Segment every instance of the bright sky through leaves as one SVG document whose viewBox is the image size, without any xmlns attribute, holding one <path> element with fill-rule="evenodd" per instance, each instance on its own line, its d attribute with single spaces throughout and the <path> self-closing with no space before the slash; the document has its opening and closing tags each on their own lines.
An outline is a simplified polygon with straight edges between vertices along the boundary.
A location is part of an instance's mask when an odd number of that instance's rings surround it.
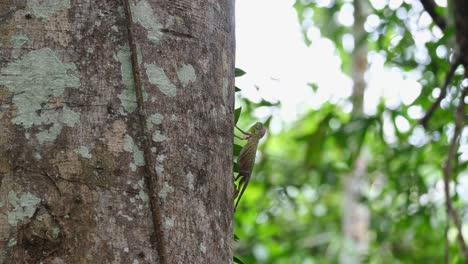
<svg viewBox="0 0 468 264">
<path fill-rule="evenodd" d="M 246 71 L 246 75 L 236 79 L 236 86 L 242 89 L 242 95 L 257 103 L 263 98 L 272 102 L 281 101 L 281 106 L 278 114 L 274 116 L 269 132 L 275 133 L 281 129 L 283 120 L 287 124 L 298 119 L 310 109 L 318 109 L 325 102 L 338 103 L 346 111 L 351 111 L 351 104 L 346 100 L 352 93 L 352 80 L 341 71 L 341 60 L 331 41 L 321 37 L 320 32 L 313 24 L 311 19 L 305 21 L 310 27 L 306 33 L 313 42 L 308 48 L 305 44 L 296 12 L 293 7 L 294 0 L 237 0 L 236 5 L 236 66 Z M 368 55 L 369 69 L 366 75 L 367 85 L 364 104 L 365 113 L 371 115 L 375 114 L 377 105 L 382 98 L 386 100 L 387 107 L 396 108 L 401 104 L 410 105 L 418 96 L 422 88 L 418 80 L 422 74 L 418 72 L 404 72 L 396 67 L 384 66 L 385 58 L 380 53 L 370 52 Z M 399 8 L 403 1 L 388 1 L 374 0 L 370 3 L 377 9 L 381 9 L 388 4 L 402 19 L 407 21 L 414 37 L 416 49 L 408 52 L 414 52 L 419 64 L 427 64 L 429 59 L 425 46 L 426 42 L 443 37 L 441 32 L 436 26 L 431 30 L 427 29 L 432 20 L 426 12 L 419 16 L 414 16 Z M 344 5 L 336 18 L 342 25 L 351 26 L 353 22 L 353 6 Z M 410 143 L 417 146 L 427 141 L 426 135 L 422 128 L 416 128 L 409 139 Z M 464 200 L 468 200 L 468 175 L 462 172 L 457 190 Z M 364 28 L 371 33 L 380 23 L 378 16 L 369 14 Z M 417 106 L 409 107 L 408 115 L 412 118 L 417 119 L 422 117 L 423 109 Z M 409 122 L 400 116 L 396 121 L 396 126 L 402 133 L 409 130 Z M 350 52 L 354 45 L 353 35 L 347 34 L 343 39 L 345 48 Z M 395 140 L 395 132 L 392 126 L 385 130 L 385 139 L 389 143 Z M 462 140 L 460 150 L 462 160 L 468 160 L 468 148 L 466 142 Z M 437 56 L 445 59 L 449 51 L 442 45 L 437 51 Z M 271 113 L 260 110 L 255 113 L 260 120 Z M 333 1 L 317 1 L 317 5 L 328 6 Z M 396 35 L 392 41 L 396 45 L 401 40 L 401 36 Z M 447 0 L 437 0 L 437 5 L 446 6 Z M 316 84 L 319 88 L 316 92 L 307 84 Z M 310 18 L 314 15 L 311 10 L 304 15 Z M 462 138 L 466 138 L 467 130 L 465 128 Z M 413 2 L 417 9 L 423 7 Z M 438 195 L 442 195 L 442 190 L 437 190 Z"/>
<path fill-rule="evenodd" d="M 254 1 L 238 0 L 236 4 L 236 36 L 237 40 L 236 65 L 246 71 L 246 75 L 236 80 L 237 87 L 241 87 L 243 95 L 254 101 L 259 101 L 262 97 L 271 101 L 280 100 L 282 105 L 279 118 L 288 122 L 295 120 L 310 108 L 317 109 L 326 101 L 342 104 L 346 109 L 350 110 L 350 105 L 344 101 L 350 96 L 352 84 L 351 79 L 340 71 L 341 61 L 331 41 L 321 37 L 318 29 L 312 27 L 308 33 L 313 42 L 309 48 L 304 43 L 296 13 L 292 6 L 295 1 L 275 0 L 258 0 Z M 368 87 L 365 99 L 365 111 L 369 114 L 375 113 L 376 107 L 381 97 L 387 99 L 390 106 L 396 106 L 401 103 L 409 104 L 418 96 L 421 87 L 417 81 L 418 74 L 403 76 L 402 72 L 395 68 L 388 69 L 383 66 L 384 59 L 378 53 L 370 53 L 369 60 L 371 66 L 367 75 Z M 352 21 L 352 9 L 340 11 L 339 21 Z M 307 83 L 316 83 L 319 88 L 317 92 L 313 92 Z M 369 27 L 373 27 L 379 22 L 374 19 L 370 18 Z"/>
</svg>

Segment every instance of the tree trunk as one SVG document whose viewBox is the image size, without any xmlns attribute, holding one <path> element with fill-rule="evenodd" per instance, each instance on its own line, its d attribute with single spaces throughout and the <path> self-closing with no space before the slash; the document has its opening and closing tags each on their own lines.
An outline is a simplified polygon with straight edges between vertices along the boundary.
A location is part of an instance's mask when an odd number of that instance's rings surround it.
<svg viewBox="0 0 468 264">
<path fill-rule="evenodd" d="M 354 163 L 353 171 L 344 178 L 342 225 L 344 238 L 344 246 L 340 258 L 340 264 L 354 264 L 363 262 L 363 257 L 367 252 L 369 246 L 368 237 L 368 233 L 370 218 L 370 214 L 369 210 L 360 200 L 362 193 L 362 185 L 366 182 L 367 162 L 367 157 L 363 148 Z M 352 57 L 352 72 L 353 86 L 352 101 L 353 105 L 352 118 L 355 119 L 363 116 L 364 94 L 366 86 L 365 77 L 365 73 L 367 69 L 367 54 L 368 50 L 366 44 L 363 40 L 366 35 L 364 28 L 364 24 L 366 17 L 364 10 L 364 1 L 360 0 L 354 0 L 354 15 L 355 21 L 353 27 L 353 32 L 356 45 Z"/>
<path fill-rule="evenodd" d="M 0 263 L 230 263 L 232 259 L 233 198 L 232 169 L 232 147 L 234 84 L 234 1 L 140 0 L 103 1 L 77 0 L 0 0 Z M 125 1 L 129 1 L 131 12 L 127 12 Z"/>
</svg>

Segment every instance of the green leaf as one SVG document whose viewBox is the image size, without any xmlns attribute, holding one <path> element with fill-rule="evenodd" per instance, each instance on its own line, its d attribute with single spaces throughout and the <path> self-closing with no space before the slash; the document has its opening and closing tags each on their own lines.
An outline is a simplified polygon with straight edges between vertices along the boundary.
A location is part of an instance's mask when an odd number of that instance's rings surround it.
<svg viewBox="0 0 468 264">
<path fill-rule="evenodd" d="M 235 162 L 233 162 L 233 171 L 234 173 L 238 173 L 239 171 L 238 164 Z"/>
<path fill-rule="evenodd" d="M 234 256 L 233 259 L 235 264 L 236 263 L 243 264 L 245 263 L 238 258 Z"/>
<path fill-rule="evenodd" d="M 350 171 L 350 169 L 349 165 L 345 162 L 341 161 L 338 161 L 333 164 L 335 170 L 342 172 L 346 172 Z"/>
<path fill-rule="evenodd" d="M 315 93 L 316 91 L 317 93 L 318 87 L 319 89 L 318 84 L 314 83 L 307 83 L 307 84 L 311 89 L 312 87 L 312 89 Z"/>
<path fill-rule="evenodd" d="M 255 105 L 260 106 L 278 106 L 280 104 L 279 101 L 275 103 L 265 100 L 261 100 L 258 104 Z"/>
<path fill-rule="evenodd" d="M 240 108 L 235 109 L 235 114 L 234 112 L 235 116 L 234 116 L 235 118 L 234 122 L 236 125 L 238 121 L 242 110 L 242 107 L 238 107 Z"/>
<path fill-rule="evenodd" d="M 235 242 L 239 241 L 239 237 L 235 234 L 234 235 L 234 241 L 237 241 Z"/>
<path fill-rule="evenodd" d="M 238 156 L 242 148 L 242 146 L 235 144 L 234 145 L 234 153 L 233 151 L 234 156 Z"/>
<path fill-rule="evenodd" d="M 242 90 L 236 86 L 235 87 L 235 92 L 238 92 Z"/>
<path fill-rule="evenodd" d="M 245 75 L 246 73 L 246 72 L 239 68 L 235 68 L 235 77 L 239 77 Z"/>
</svg>

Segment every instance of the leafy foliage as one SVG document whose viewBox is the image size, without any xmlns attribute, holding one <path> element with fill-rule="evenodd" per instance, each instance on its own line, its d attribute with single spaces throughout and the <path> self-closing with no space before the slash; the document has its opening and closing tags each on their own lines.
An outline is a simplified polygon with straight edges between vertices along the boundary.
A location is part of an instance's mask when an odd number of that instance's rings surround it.
<svg viewBox="0 0 468 264">
<path fill-rule="evenodd" d="M 453 41 L 454 31 L 451 25 L 442 33 L 434 24 L 423 27 L 414 22 L 424 13 L 419 2 L 402 1 L 398 6 L 368 6 L 372 12 L 366 18 L 378 21 L 376 26 L 368 28 L 365 38 L 353 40 L 355 47 L 366 43 L 371 51 L 385 57 L 385 66 L 398 68 L 403 74 L 418 74 L 423 88 L 417 98 L 412 102 L 395 106 L 382 100 L 375 114 L 353 117 L 339 106 L 327 103 L 318 110 L 310 111 L 294 124 L 285 124 L 279 133 L 267 135 L 259 149 L 261 154 L 248 189 L 235 215 L 236 225 L 235 229 L 240 238 L 236 252 L 248 263 L 336 263 L 344 246 L 342 230 L 343 179 L 352 172 L 358 155 L 365 155 L 367 162 L 366 179 L 361 188 L 361 201 L 370 209 L 369 247 L 363 263 L 444 263 L 444 230 L 447 223 L 443 199 L 441 166 L 447 158 L 448 144 L 453 128 L 453 113 L 457 103 L 462 73 L 457 72 L 449 89 L 449 97 L 431 118 L 429 130 L 419 126 L 420 115 L 416 113 L 429 108 L 443 82 L 449 67 L 448 59 Z M 294 6 L 303 29 L 306 43 L 311 44 L 313 40 L 308 38 L 309 27 L 318 26 L 322 35 L 332 41 L 342 60 L 343 71 L 349 74 L 351 65 L 350 50 L 345 47 L 343 39 L 352 33 L 352 28 L 336 19 L 339 13 L 351 5 L 350 1 L 337 0 L 333 1 L 297 0 Z M 264 101 L 257 105 L 241 97 L 237 97 L 243 112 L 238 122 L 243 126 L 254 122 L 253 111 L 260 106 L 275 108 L 280 106 Z M 462 263 L 454 229 L 449 229 L 449 249 L 452 263 Z M 458 211 L 463 214 L 467 208 L 459 194 L 454 194 L 454 202 Z M 466 160 L 459 160 L 454 175 L 460 175 L 468 169 Z M 424 43 L 416 39 L 415 34 L 423 29 L 432 36 Z M 444 7 L 438 7 L 437 11 L 443 15 L 447 12 Z M 461 144 L 468 144 L 463 137 Z M 313 84 L 315 90 L 320 88 Z"/>
</svg>

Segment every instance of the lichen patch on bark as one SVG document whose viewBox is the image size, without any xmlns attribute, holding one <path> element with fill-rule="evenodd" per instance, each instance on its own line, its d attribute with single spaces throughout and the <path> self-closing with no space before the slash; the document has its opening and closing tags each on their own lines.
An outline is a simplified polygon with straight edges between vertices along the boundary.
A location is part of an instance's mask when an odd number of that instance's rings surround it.
<svg viewBox="0 0 468 264">
<path fill-rule="evenodd" d="M 39 18 L 46 19 L 54 15 L 58 12 L 62 10 L 65 10 L 70 8 L 70 0 L 28 0 L 27 3 L 28 8 L 31 9 L 35 16 Z"/>
<path fill-rule="evenodd" d="M 164 200 L 165 198 L 166 200 L 167 195 L 175 190 L 174 189 L 172 186 L 171 186 L 166 182 L 164 182 L 160 193 L 159 196 L 160 197 Z"/>
<path fill-rule="evenodd" d="M 159 90 L 164 94 L 170 97 L 172 97 L 176 96 L 177 92 L 176 87 L 169 79 L 163 69 L 153 64 L 145 64 L 146 72 L 147 75 L 150 83 L 156 85 Z"/>
<path fill-rule="evenodd" d="M 14 247 L 17 243 L 16 239 L 13 238 L 9 240 L 7 245 L 9 248 Z"/>
<path fill-rule="evenodd" d="M 31 51 L 17 60 L 10 63 L 0 71 L 0 85 L 4 85 L 13 95 L 12 101 L 16 109 L 16 116 L 10 120 L 15 124 L 22 126 L 27 129 L 35 126 L 39 126 L 39 133 L 36 134 L 38 140 L 41 144 L 45 142 L 52 141 L 59 135 L 64 125 L 71 127 L 75 125 L 79 120 L 80 114 L 66 107 L 57 106 L 57 101 L 61 101 L 66 88 L 78 88 L 80 85 L 80 79 L 75 75 L 76 67 L 73 63 L 62 63 L 52 49 L 44 48 L 39 50 Z"/>
<path fill-rule="evenodd" d="M 65 106 L 61 112 L 55 111 L 54 112 L 48 111 L 42 115 L 47 120 L 47 124 L 52 124 L 52 126 L 47 129 L 42 130 L 35 135 L 39 143 L 42 144 L 46 142 L 51 142 L 55 140 L 62 130 L 64 124 L 69 127 L 72 127 L 79 122 L 80 118 L 80 112 L 75 112 Z"/>
<path fill-rule="evenodd" d="M 173 217 L 165 217 L 164 220 L 164 225 L 165 229 L 169 229 L 173 227 L 175 223 L 175 221 Z"/>
<path fill-rule="evenodd" d="M 13 206 L 13 210 L 7 211 L 8 223 L 13 226 L 17 226 L 17 223 L 27 218 L 31 218 L 35 212 L 37 207 L 41 200 L 41 199 L 37 197 L 30 193 L 26 193 L 19 196 L 14 192 L 10 191 L 7 198 L 10 205 Z"/>
<path fill-rule="evenodd" d="M 130 113 L 134 112 L 137 107 L 136 97 L 135 90 L 135 85 L 133 77 L 133 70 L 131 60 L 131 54 L 129 46 L 126 45 L 120 49 L 117 53 L 114 58 L 120 62 L 120 67 L 122 80 L 125 86 L 124 90 L 118 96 L 121 102 L 123 108 L 126 112 Z M 124 113 L 121 109 L 121 113 L 124 114 Z"/>
<path fill-rule="evenodd" d="M 125 135 L 124 142 L 124 149 L 125 151 L 133 153 L 133 163 L 130 164 L 132 171 L 135 171 L 137 166 L 139 167 L 145 165 L 144 155 L 143 151 L 141 151 L 135 143 L 133 139 L 130 135 Z"/>
<path fill-rule="evenodd" d="M 140 1 L 135 5 L 131 3 L 132 14 L 136 22 L 142 25 L 147 31 L 148 39 L 154 43 L 158 43 L 161 40 L 162 34 L 160 31 L 163 27 L 161 23 L 158 20 L 151 6 L 147 1 L 143 0 L 144 1 Z"/>
<path fill-rule="evenodd" d="M 200 243 L 199 247 L 201 252 L 204 254 L 205 254 L 207 250 L 206 246 L 203 242 L 201 243 Z"/>
<path fill-rule="evenodd" d="M 92 156 L 91 153 L 90 153 L 88 148 L 84 146 L 80 146 L 79 148 L 75 149 L 75 153 L 76 153 L 83 158 L 89 159 L 93 157 Z"/>
<path fill-rule="evenodd" d="M 162 132 L 158 130 L 157 130 L 153 133 L 152 138 L 152 140 L 155 142 L 160 142 L 164 141 L 168 139 L 163 133 L 162 135 Z"/>
<path fill-rule="evenodd" d="M 14 35 L 10 40 L 10 42 L 14 48 L 18 49 L 22 47 L 21 46 L 25 44 L 29 39 L 27 36 L 21 35 Z"/>
<path fill-rule="evenodd" d="M 195 81 L 197 77 L 195 71 L 194 67 L 190 64 L 184 64 L 179 70 L 178 68 L 177 75 L 179 80 L 185 88 L 188 84 Z"/>
<path fill-rule="evenodd" d="M 188 172 L 186 176 L 187 182 L 188 182 L 188 186 L 190 190 L 194 190 L 194 175 L 190 172 Z"/>
<path fill-rule="evenodd" d="M 152 129 L 153 127 L 153 125 L 160 125 L 162 122 L 164 118 L 165 117 L 161 114 L 157 113 L 156 114 L 150 115 L 147 120 L 147 124 L 146 124 L 148 129 Z"/>
<path fill-rule="evenodd" d="M 130 200 L 131 203 L 136 205 L 136 207 L 140 210 L 144 208 L 142 207 L 148 207 L 149 197 L 147 193 L 146 193 L 144 189 L 145 189 L 144 179 L 141 179 L 135 184 L 133 186 L 134 189 L 139 190 L 138 195 L 137 193 L 135 197 L 131 197 Z M 141 204 L 137 205 L 137 200 L 141 200 Z"/>
</svg>

